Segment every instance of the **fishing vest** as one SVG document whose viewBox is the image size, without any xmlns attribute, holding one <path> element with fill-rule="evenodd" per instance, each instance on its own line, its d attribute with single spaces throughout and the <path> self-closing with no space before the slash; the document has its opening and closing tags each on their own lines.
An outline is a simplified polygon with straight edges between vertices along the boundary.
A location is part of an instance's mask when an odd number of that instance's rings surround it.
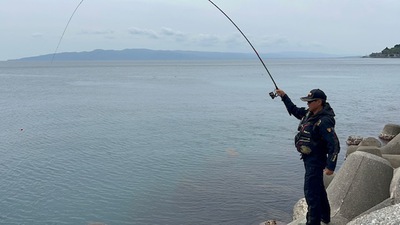
<svg viewBox="0 0 400 225">
<path fill-rule="evenodd" d="M 320 124 L 320 120 L 315 119 L 309 120 L 310 114 L 310 112 L 307 112 L 307 113 L 302 119 L 298 127 L 298 132 L 294 138 L 295 144 L 297 151 L 303 154 L 307 155 L 311 154 L 312 150 L 318 144 L 313 140 L 312 136 L 316 127 Z"/>
</svg>

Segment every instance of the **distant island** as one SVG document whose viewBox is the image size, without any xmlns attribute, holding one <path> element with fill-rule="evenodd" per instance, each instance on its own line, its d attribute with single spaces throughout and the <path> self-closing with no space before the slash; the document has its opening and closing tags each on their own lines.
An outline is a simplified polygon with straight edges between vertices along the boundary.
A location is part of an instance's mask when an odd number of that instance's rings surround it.
<svg viewBox="0 0 400 225">
<path fill-rule="evenodd" d="M 390 49 L 387 47 L 380 52 L 378 53 L 372 53 L 368 56 L 366 57 L 375 58 L 400 58 L 400 44 L 398 44 L 391 48 Z"/>
<path fill-rule="evenodd" d="M 156 50 L 144 49 L 135 49 L 113 50 L 109 50 L 97 49 L 92 51 L 74 52 L 64 52 L 55 54 L 49 54 L 23 58 L 14 60 L 21 61 L 51 61 L 54 55 L 54 61 L 97 61 L 120 60 L 185 60 L 208 59 L 244 59 L 253 57 L 253 55 L 244 53 L 229 53 L 211 52 L 189 51 Z"/>
<path fill-rule="evenodd" d="M 100 61 L 123 60 L 232 60 L 255 59 L 258 57 L 252 52 L 246 53 L 220 52 L 187 51 L 173 50 L 162 50 L 140 49 L 109 50 L 96 49 L 98 50 L 79 52 L 66 52 L 54 54 L 49 54 L 22 58 L 18 59 L 8 60 L 9 61 L 51 61 L 54 55 L 54 61 Z M 261 54 L 261 57 L 266 58 L 323 58 L 344 57 L 342 56 L 329 54 L 308 52 L 283 52 L 279 53 L 273 53 Z"/>
</svg>

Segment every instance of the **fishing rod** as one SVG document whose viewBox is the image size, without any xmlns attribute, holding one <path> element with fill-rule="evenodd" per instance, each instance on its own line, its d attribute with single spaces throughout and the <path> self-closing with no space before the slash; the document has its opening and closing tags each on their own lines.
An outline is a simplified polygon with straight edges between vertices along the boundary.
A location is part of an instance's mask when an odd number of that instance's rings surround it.
<svg viewBox="0 0 400 225">
<path fill-rule="evenodd" d="M 278 89 L 277 85 L 274 79 L 268 69 L 266 65 L 255 48 L 250 41 L 246 36 L 231 18 L 219 7 L 211 0 L 207 0 L 212 4 L 224 15 L 225 15 L 228 20 L 233 24 L 246 40 L 253 50 L 267 72 L 274 85 L 276 89 Z M 52 56 L 51 63 L 53 62 L 56 54 L 63 38 L 68 27 L 74 15 L 84 0 L 81 0 L 74 10 L 67 23 L 60 38 L 57 46 L 55 51 Z M 273 99 L 278 96 L 275 94 L 277 93 L 271 92 L 269 94 L 272 99 Z"/>
<path fill-rule="evenodd" d="M 277 85 L 268 69 L 266 65 L 255 48 L 250 41 L 237 25 L 235 23 L 225 12 L 212 1 L 211 0 L 207 0 L 212 4 L 233 24 L 246 40 L 253 50 L 257 56 L 260 61 L 267 72 L 273 83 L 276 89 L 278 89 Z M 268 93 L 273 100 L 276 96 L 277 97 L 276 93 L 272 92 Z"/>
<path fill-rule="evenodd" d="M 66 31 L 74 15 L 84 0 L 81 0 L 79 4 L 76 7 L 69 19 L 59 40 L 58 44 L 55 50 L 55 51 L 52 56 L 51 63 L 52 64 L 54 60 L 56 54 L 63 38 Z"/>
</svg>

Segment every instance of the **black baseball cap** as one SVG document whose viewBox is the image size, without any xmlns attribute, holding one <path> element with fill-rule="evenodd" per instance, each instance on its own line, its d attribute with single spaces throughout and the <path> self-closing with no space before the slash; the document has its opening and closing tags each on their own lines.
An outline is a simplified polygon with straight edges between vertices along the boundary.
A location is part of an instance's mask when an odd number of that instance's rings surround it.
<svg viewBox="0 0 400 225">
<path fill-rule="evenodd" d="M 303 101 L 307 101 L 305 102 L 312 101 L 319 99 L 326 100 L 327 98 L 326 94 L 321 90 L 319 89 L 314 89 L 310 91 L 307 96 L 299 98 Z"/>
</svg>

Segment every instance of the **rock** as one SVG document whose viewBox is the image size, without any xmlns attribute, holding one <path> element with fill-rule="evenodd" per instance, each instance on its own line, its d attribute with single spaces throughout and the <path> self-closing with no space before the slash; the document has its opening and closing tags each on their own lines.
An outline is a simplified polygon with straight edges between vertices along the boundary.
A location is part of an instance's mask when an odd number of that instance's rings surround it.
<svg viewBox="0 0 400 225">
<path fill-rule="evenodd" d="M 349 136 L 346 142 L 348 146 L 349 145 L 358 145 L 363 139 L 363 137 L 359 136 L 355 136 L 351 135 L 353 136 Z"/>
<path fill-rule="evenodd" d="M 400 155 L 399 155 L 383 154 L 382 157 L 390 162 L 390 163 L 393 168 L 399 168 L 400 166 Z"/>
<path fill-rule="evenodd" d="M 365 138 L 360 142 L 358 146 L 372 146 L 381 147 L 382 145 L 382 143 L 377 139 L 373 137 L 369 137 Z"/>
<path fill-rule="evenodd" d="M 308 206 L 306 202 L 305 198 L 301 198 L 294 206 L 293 211 L 293 221 L 294 221 L 300 218 L 305 217 L 308 210 Z"/>
<path fill-rule="evenodd" d="M 349 155 L 357 150 L 359 146 L 357 145 L 350 145 L 352 146 L 348 146 L 346 153 L 346 159 L 348 156 Z"/>
<path fill-rule="evenodd" d="M 400 135 L 397 135 L 389 142 L 385 146 L 381 147 L 381 153 L 384 154 L 391 154 L 400 155 Z"/>
<path fill-rule="evenodd" d="M 279 221 L 273 220 L 270 220 L 266 221 L 260 224 L 261 225 L 287 225 L 286 223 Z"/>
<path fill-rule="evenodd" d="M 397 135 L 400 133 L 400 125 L 390 124 L 386 124 L 384 128 L 379 137 L 380 138 L 384 140 L 391 140 Z"/>
<path fill-rule="evenodd" d="M 382 157 L 382 154 L 379 148 L 375 146 L 359 146 L 357 149 L 357 151 L 365 152 L 376 155 L 377 156 Z"/>
<path fill-rule="evenodd" d="M 325 189 L 327 189 L 330 184 L 336 175 L 336 173 L 335 173 L 331 175 L 327 175 L 323 174 L 323 180 Z"/>
<path fill-rule="evenodd" d="M 329 225 L 342 225 L 347 224 L 350 220 L 339 215 L 334 216 L 336 217 L 331 218 L 331 223 L 330 221 Z"/>
<path fill-rule="evenodd" d="M 364 212 L 355 218 L 355 219 L 371 213 L 372 212 L 376 211 L 389 206 L 394 205 L 394 199 L 390 198 L 389 198 L 385 200 L 375 206 Z"/>
<path fill-rule="evenodd" d="M 330 201 L 331 209 L 331 223 L 328 225 L 341 225 L 346 224 L 350 225 L 367 224 L 400 224 L 400 125 L 391 124 L 387 124 L 379 136 L 380 140 L 373 137 L 363 138 L 359 136 L 349 136 L 346 142 L 349 145 L 346 154 L 347 158 L 335 177 L 331 176 L 324 176 L 324 184 L 327 189 L 328 197 Z M 293 209 L 293 221 L 286 225 L 301 225 L 306 224 L 307 203 L 303 197 L 295 205 Z M 259 225 L 266 225 L 275 224 L 265 222 Z M 394 172 L 392 168 L 398 168 Z"/>
<path fill-rule="evenodd" d="M 370 224 L 392 224 L 392 225 L 396 224 L 400 224 L 400 204 L 396 204 L 398 205 L 389 206 L 379 210 L 375 211 L 372 212 L 366 215 L 360 217 L 346 224 L 349 225 Z"/>
<path fill-rule="evenodd" d="M 348 148 L 346 154 L 346 158 L 352 153 L 358 151 L 368 152 L 368 153 L 376 155 L 382 157 L 382 154 L 379 148 L 375 146 L 362 146 L 358 145 L 360 146 L 348 146 Z"/>
<path fill-rule="evenodd" d="M 400 203 L 400 169 L 396 169 L 394 172 L 393 178 L 390 185 L 390 198 L 394 199 L 394 203 L 396 204 Z"/>
<path fill-rule="evenodd" d="M 376 155 L 381 156 L 381 154 L 378 148 L 382 146 L 382 143 L 377 139 L 372 137 L 368 137 L 361 140 L 359 144 L 355 146 L 355 145 L 348 146 L 346 154 L 346 157 L 350 155 L 352 153 L 358 150 L 363 147 L 362 151 L 368 152 Z M 369 147 L 370 148 L 365 148 L 365 147 Z M 372 148 L 375 147 L 377 148 Z"/>
<path fill-rule="evenodd" d="M 389 188 L 393 174 L 393 169 L 388 161 L 375 155 L 364 152 L 356 151 L 350 155 L 344 163 L 334 179 L 327 189 L 328 199 L 330 200 L 332 220 L 337 219 L 350 221 L 365 211 L 390 197 Z"/>
<path fill-rule="evenodd" d="M 304 216 L 300 218 L 296 220 L 295 220 L 288 224 L 289 225 L 304 225 L 306 224 L 306 220 L 305 216 Z"/>
<path fill-rule="evenodd" d="M 294 205 L 293 210 L 293 221 L 306 216 L 308 210 L 308 206 L 306 201 L 305 198 L 302 198 Z M 336 174 L 330 175 L 329 176 L 324 174 L 323 176 L 325 189 L 326 188 L 330 185 Z"/>
<path fill-rule="evenodd" d="M 347 219 L 343 218 L 335 217 L 337 218 L 332 219 L 329 225 L 343 225 L 348 223 L 349 221 Z M 288 224 L 286 225 L 306 225 L 306 221 L 307 223 L 305 216 L 303 217 L 291 222 Z M 326 225 L 325 223 L 321 222 L 321 225 Z"/>
</svg>

